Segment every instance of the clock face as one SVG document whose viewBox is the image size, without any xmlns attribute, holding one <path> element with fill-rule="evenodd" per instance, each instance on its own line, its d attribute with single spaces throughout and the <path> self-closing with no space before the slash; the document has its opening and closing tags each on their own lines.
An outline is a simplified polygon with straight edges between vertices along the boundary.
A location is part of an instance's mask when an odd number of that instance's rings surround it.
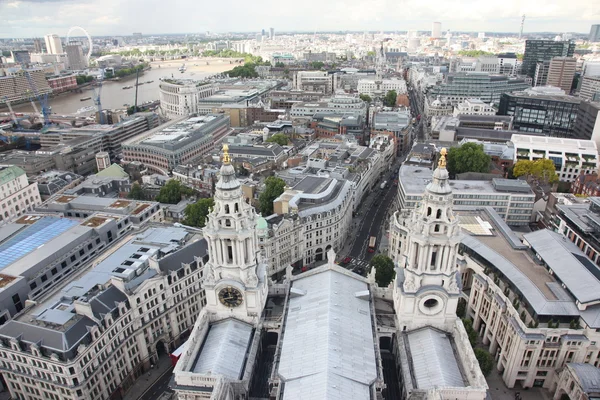
<svg viewBox="0 0 600 400">
<path fill-rule="evenodd" d="M 232 308 L 236 307 L 242 304 L 243 298 L 242 293 L 237 289 L 231 286 L 229 286 L 220 290 L 218 295 L 221 303 L 226 306 Z"/>
</svg>

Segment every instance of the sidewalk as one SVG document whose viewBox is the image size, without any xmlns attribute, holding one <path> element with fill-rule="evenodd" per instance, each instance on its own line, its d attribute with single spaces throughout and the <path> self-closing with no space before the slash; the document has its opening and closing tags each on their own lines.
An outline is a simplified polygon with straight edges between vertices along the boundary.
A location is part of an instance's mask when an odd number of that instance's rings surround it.
<svg viewBox="0 0 600 400">
<path fill-rule="evenodd" d="M 515 400 L 515 393 L 519 392 L 522 400 L 550 400 L 553 398 L 546 389 L 541 388 L 519 389 L 511 389 L 507 388 L 496 368 L 493 368 L 491 374 L 486 378 L 489 388 L 489 390 L 492 400 Z"/>
<path fill-rule="evenodd" d="M 163 376 L 172 366 L 170 357 L 164 356 L 159 359 L 159 363 L 152 369 L 139 377 L 127 392 L 122 400 L 138 400 L 147 390 L 153 386 L 155 382 Z"/>
</svg>

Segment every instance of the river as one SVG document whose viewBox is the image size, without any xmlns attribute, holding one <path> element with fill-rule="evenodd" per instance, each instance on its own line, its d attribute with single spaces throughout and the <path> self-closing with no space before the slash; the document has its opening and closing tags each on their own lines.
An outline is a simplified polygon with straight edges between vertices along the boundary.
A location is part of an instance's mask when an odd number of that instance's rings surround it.
<svg viewBox="0 0 600 400">
<path fill-rule="evenodd" d="M 196 79 L 200 80 L 207 77 L 231 69 L 236 65 L 230 65 L 229 60 L 189 60 L 185 63 L 187 69 L 183 73 L 178 70 L 182 62 L 152 63 L 152 68 L 139 75 L 139 83 L 151 81 L 138 86 L 138 104 L 159 99 L 159 79 L 167 77 Z M 113 109 L 124 108 L 124 104 L 133 105 L 135 100 L 135 83 L 136 77 L 135 75 L 116 81 L 107 81 L 103 83 L 101 101 L 103 109 Z M 75 114 L 79 108 L 95 105 L 92 99 L 83 101 L 79 99 L 94 96 L 93 87 L 87 87 L 80 93 L 69 93 L 50 98 L 48 102 L 52 109 L 52 114 Z M 31 102 L 12 106 L 15 112 L 34 112 Z M 125 86 L 134 86 L 132 89 L 121 89 Z M 82 115 L 91 115 L 91 111 Z M 37 107 L 41 109 L 38 103 Z"/>
</svg>

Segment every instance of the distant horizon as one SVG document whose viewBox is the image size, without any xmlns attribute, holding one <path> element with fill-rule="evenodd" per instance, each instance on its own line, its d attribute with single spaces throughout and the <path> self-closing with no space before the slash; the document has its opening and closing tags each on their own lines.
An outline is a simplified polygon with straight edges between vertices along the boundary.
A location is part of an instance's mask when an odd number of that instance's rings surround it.
<svg viewBox="0 0 600 400">
<path fill-rule="evenodd" d="M 231 0 L 226 5 L 214 1 L 179 0 L 169 3 L 158 0 L 36 0 L 0 0 L 0 12 L 3 22 L 0 26 L 0 38 L 33 38 L 55 33 L 64 36 L 71 26 L 81 26 L 93 36 L 129 36 L 134 32 L 153 32 L 162 31 L 164 36 L 172 33 L 192 35 L 207 31 L 221 33 L 235 32 L 252 33 L 271 28 L 288 32 L 390 32 L 414 30 L 424 32 L 430 31 L 433 22 L 441 22 L 443 31 L 460 32 L 518 33 L 525 14 L 524 32 L 531 34 L 572 32 L 585 35 L 592 25 L 600 22 L 600 7 L 588 0 L 505 0 L 501 2 L 473 2 L 469 0 L 433 0 L 426 2 L 415 0 L 374 0 L 367 2 L 360 0 L 304 0 L 301 7 L 288 7 L 277 0 L 259 0 L 252 2 L 241 0 Z"/>
<path fill-rule="evenodd" d="M 359 33 L 371 33 L 375 34 L 386 33 L 424 32 L 431 32 L 431 29 L 411 29 L 407 30 L 333 30 L 311 31 L 296 30 L 294 31 L 279 31 L 275 30 L 275 36 L 279 35 L 294 34 L 336 34 Z M 143 37 L 162 36 L 206 35 L 206 32 L 219 35 L 236 34 L 243 34 L 248 35 L 261 33 L 261 29 L 257 31 L 227 31 L 219 32 L 215 31 L 193 32 L 165 33 L 148 33 L 140 32 Z M 589 32 L 561 31 L 533 31 L 531 32 L 523 32 L 524 38 L 531 35 L 559 35 L 566 34 L 589 35 Z M 453 34 L 476 34 L 480 33 L 518 35 L 520 32 L 504 31 L 449 31 Z M 49 32 L 44 35 L 26 36 L 0 37 L 0 40 L 21 39 L 31 39 L 44 38 L 45 35 L 56 34 L 63 38 L 67 37 L 67 34 L 61 35 L 55 32 Z M 91 38 L 98 37 L 129 37 L 134 36 L 134 32 L 126 34 L 90 34 Z M 86 37 L 77 32 L 78 33 L 70 36 L 72 37 Z M 449 30 L 442 30 L 442 34 L 446 34 Z M 268 28 L 264 29 L 268 34 Z M 213 39 L 218 40 L 218 38 Z"/>
</svg>

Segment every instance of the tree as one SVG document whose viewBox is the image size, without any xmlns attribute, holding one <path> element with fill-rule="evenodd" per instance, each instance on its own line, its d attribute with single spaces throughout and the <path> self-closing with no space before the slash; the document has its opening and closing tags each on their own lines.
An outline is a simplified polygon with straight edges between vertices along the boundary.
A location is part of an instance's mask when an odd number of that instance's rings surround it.
<svg viewBox="0 0 600 400">
<path fill-rule="evenodd" d="M 550 184 L 558 182 L 558 176 L 556 173 L 554 161 L 544 158 L 531 161 L 532 160 L 520 160 L 514 165 L 513 172 L 514 177 L 525 176 L 528 182 L 534 182 L 538 184 Z"/>
<path fill-rule="evenodd" d="M 265 187 L 264 191 L 260 194 L 259 199 L 259 205 L 261 213 L 265 216 L 270 216 L 273 212 L 273 201 L 283 193 L 285 189 L 286 184 L 282 179 L 277 177 L 272 176 L 265 179 Z"/>
<path fill-rule="evenodd" d="M 474 347 L 476 343 L 478 334 L 477 333 L 473 328 L 472 324 L 473 322 L 472 320 L 467 318 L 463 318 L 462 320 L 465 330 L 467 333 L 471 346 Z"/>
<path fill-rule="evenodd" d="M 488 56 L 492 56 L 496 54 L 480 50 L 462 50 L 457 53 L 460 55 L 462 55 L 470 57 Z"/>
<path fill-rule="evenodd" d="M 147 196 L 144 190 L 138 182 L 134 182 L 128 195 L 129 200 L 130 199 L 139 200 L 146 200 Z"/>
<path fill-rule="evenodd" d="M 183 224 L 190 226 L 197 227 L 201 228 L 205 226 L 207 216 L 214 205 L 214 201 L 213 198 L 203 198 L 195 203 L 187 205 L 184 211 L 185 217 Z"/>
<path fill-rule="evenodd" d="M 485 173 L 489 171 L 490 162 L 491 158 L 483 150 L 483 146 L 475 143 L 467 143 L 459 147 L 453 147 L 449 149 L 447 160 L 447 168 L 450 174 L 454 175 L 466 172 L 478 172 Z"/>
<path fill-rule="evenodd" d="M 284 146 L 288 144 L 288 139 L 286 135 L 282 133 L 279 133 L 272 136 L 268 139 L 267 138 L 267 142 L 272 143 L 276 143 L 280 145 L 280 146 Z"/>
<path fill-rule="evenodd" d="M 282 62 L 276 62 L 275 65 L 275 67 L 280 68 L 285 68 L 285 64 Z"/>
<path fill-rule="evenodd" d="M 397 97 L 397 92 L 394 90 L 389 90 L 383 100 L 383 102 L 386 107 L 393 107 L 396 105 Z"/>
<path fill-rule="evenodd" d="M 392 280 L 393 280 L 395 276 L 394 263 L 391 258 L 387 256 L 382 254 L 378 254 L 371 259 L 370 264 L 371 267 L 375 267 L 376 271 L 375 279 L 379 287 L 387 287 Z"/>
<path fill-rule="evenodd" d="M 466 300 L 461 297 L 462 298 L 459 298 L 457 306 L 456 315 L 460 318 L 464 318 L 466 315 L 466 308 L 467 304 Z"/>
<path fill-rule="evenodd" d="M 479 364 L 481 370 L 484 376 L 488 376 L 492 370 L 494 362 L 493 358 L 489 352 L 483 349 L 477 348 L 473 350 L 474 352 Z"/>
<path fill-rule="evenodd" d="M 310 65 L 313 69 L 321 69 L 324 65 L 324 63 L 319 61 L 313 61 L 315 62 L 311 62 Z"/>
<path fill-rule="evenodd" d="M 365 94 L 360 94 L 359 97 L 362 101 L 364 101 L 368 103 L 371 103 L 372 99 L 369 95 Z"/>
<path fill-rule="evenodd" d="M 181 201 L 182 195 L 191 195 L 193 192 L 193 190 L 181 184 L 179 180 L 171 179 L 161 188 L 156 200 L 161 203 L 173 204 L 177 204 Z"/>
</svg>

